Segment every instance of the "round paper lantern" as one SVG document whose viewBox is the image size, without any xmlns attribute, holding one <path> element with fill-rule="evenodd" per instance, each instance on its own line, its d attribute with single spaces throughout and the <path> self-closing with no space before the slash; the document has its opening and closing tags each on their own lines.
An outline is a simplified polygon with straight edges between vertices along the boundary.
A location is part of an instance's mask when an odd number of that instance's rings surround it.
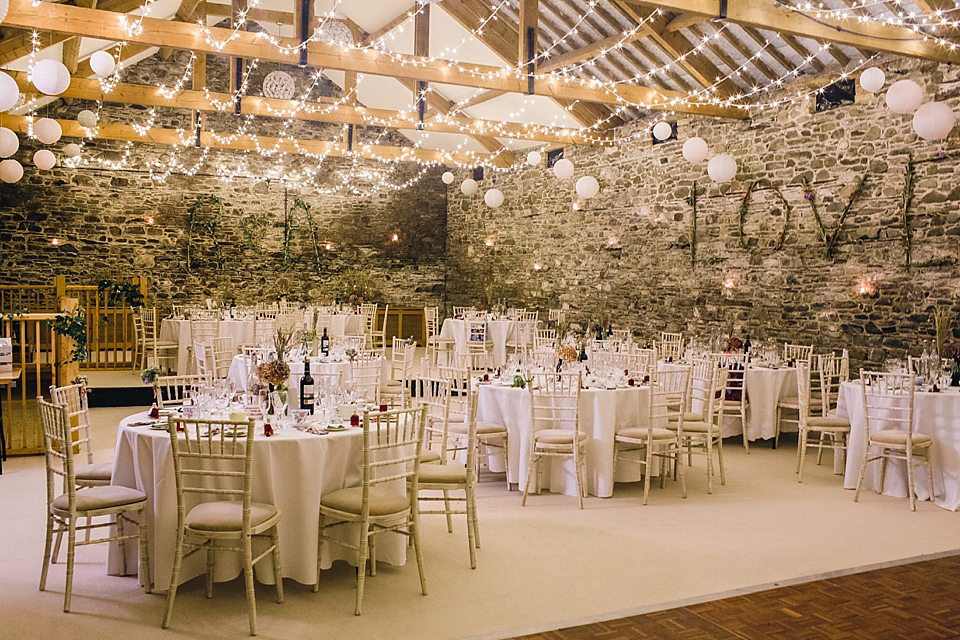
<svg viewBox="0 0 960 640">
<path fill-rule="evenodd" d="M 0 23 L 4 20 L 8 12 L 9 4 L 8 0 L 0 0 Z"/>
<path fill-rule="evenodd" d="M 501 206 L 504 200 L 504 195 L 501 190 L 495 188 L 487 191 L 484 196 L 484 201 L 489 207 L 494 208 Z"/>
<path fill-rule="evenodd" d="M 19 148 L 19 139 L 15 132 L 5 127 L 0 129 L 0 157 L 8 157 L 16 153 Z"/>
<path fill-rule="evenodd" d="M 885 75 L 883 71 L 876 67 L 870 67 L 862 72 L 859 80 L 861 88 L 871 93 L 879 91 L 883 86 L 885 82 Z"/>
<path fill-rule="evenodd" d="M 99 77 L 104 77 L 112 74 L 116 67 L 116 63 L 112 55 L 106 51 L 101 50 L 93 53 L 90 58 L 90 66 L 92 71 Z"/>
<path fill-rule="evenodd" d="M 887 91 L 886 96 L 886 103 L 889 108 L 896 113 L 905 114 L 914 112 L 921 104 L 923 97 L 923 92 L 920 86 L 915 82 L 911 80 L 900 80 L 892 85 Z"/>
<path fill-rule="evenodd" d="M 461 184 L 460 188 L 462 193 L 467 196 L 472 196 L 476 194 L 479 189 L 479 184 L 474 180 L 469 178 L 464 180 Z"/>
<path fill-rule="evenodd" d="M 956 117 L 950 106 L 942 102 L 929 102 L 919 107 L 914 115 L 913 122 L 913 127 L 918 136 L 930 141 L 941 140 L 947 137 L 956 123 Z"/>
<path fill-rule="evenodd" d="M 19 88 L 15 80 L 6 73 L 0 72 L 0 111 L 8 111 L 16 105 L 19 99 Z"/>
<path fill-rule="evenodd" d="M 672 128 L 670 124 L 662 121 L 653 126 L 653 134 L 656 139 L 662 141 L 668 139 L 672 134 Z"/>
<path fill-rule="evenodd" d="M 23 168 L 17 160 L 7 159 L 0 162 L 0 180 L 7 183 L 14 183 L 19 181 L 23 175 Z"/>
<path fill-rule="evenodd" d="M 62 137 L 62 129 L 58 122 L 49 118 L 42 118 L 35 122 L 33 127 L 34 135 L 38 141 L 44 144 L 54 144 Z"/>
<path fill-rule="evenodd" d="M 53 168 L 56 164 L 56 157 L 50 150 L 42 149 L 36 152 L 33 157 L 34 164 L 40 169 L 44 169 L 44 170 Z"/>
<path fill-rule="evenodd" d="M 542 160 L 542 156 L 540 152 L 532 151 L 527 154 L 526 159 L 528 165 L 534 166 L 538 166 Z"/>
<path fill-rule="evenodd" d="M 700 163 L 706 158 L 709 152 L 707 143 L 701 137 L 694 137 L 685 141 L 682 148 L 682 154 L 685 159 L 692 163 Z"/>
<path fill-rule="evenodd" d="M 89 110 L 82 110 L 77 116 L 77 120 L 80 125 L 86 128 L 92 128 L 96 126 L 97 122 L 97 117 L 95 113 Z"/>
<path fill-rule="evenodd" d="M 586 199 L 595 197 L 599 192 L 600 186 L 596 178 L 592 176 L 584 176 L 579 179 L 576 184 L 576 191 L 578 195 Z"/>
<path fill-rule="evenodd" d="M 76 143 L 70 143 L 64 146 L 63 151 L 64 155 L 68 158 L 72 158 L 77 157 L 81 154 L 81 148 Z"/>
<path fill-rule="evenodd" d="M 32 77 L 34 86 L 43 93 L 49 95 L 58 95 L 68 88 L 70 81 L 70 74 L 67 68 L 60 61 L 51 59 L 46 59 L 36 62 L 32 71 Z"/>
<path fill-rule="evenodd" d="M 561 179 L 570 179 L 574 174 L 574 164 L 569 159 L 563 158 L 556 162 L 553 168 L 556 176 Z"/>
<path fill-rule="evenodd" d="M 714 157 L 709 161 L 707 169 L 709 177 L 715 182 L 721 183 L 728 182 L 735 177 L 737 170 L 737 165 L 735 160 L 731 155 L 723 153 Z"/>
<path fill-rule="evenodd" d="M 442 179 L 443 183 L 447 185 L 452 184 L 455 178 L 453 173 L 449 171 L 442 173 Z"/>
</svg>

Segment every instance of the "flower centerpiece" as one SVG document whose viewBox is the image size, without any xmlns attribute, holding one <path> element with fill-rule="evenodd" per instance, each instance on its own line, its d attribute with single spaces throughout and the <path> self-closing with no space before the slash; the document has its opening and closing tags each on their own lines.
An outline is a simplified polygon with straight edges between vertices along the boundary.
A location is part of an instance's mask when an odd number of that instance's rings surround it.
<svg viewBox="0 0 960 640">
<path fill-rule="evenodd" d="M 949 365 L 951 374 L 951 386 L 960 386 L 960 341 L 943 345 L 942 356 L 945 360 L 949 361 Z M 945 364 L 944 368 L 947 368 Z"/>
<path fill-rule="evenodd" d="M 344 353 L 349 359 L 352 362 L 357 352 L 355 348 L 349 348 L 344 351 Z"/>
<path fill-rule="evenodd" d="M 152 386 L 155 399 L 159 398 L 159 378 L 162 374 L 162 369 L 155 365 L 141 371 L 140 378 L 145 385 L 148 384 Z"/>
<path fill-rule="evenodd" d="M 727 353 L 739 353 L 743 349 L 744 345 L 742 340 L 734 336 L 730 336 L 727 340 L 725 345 L 724 352 Z"/>
<path fill-rule="evenodd" d="M 270 397 L 271 402 L 266 413 L 272 414 L 279 410 L 283 412 L 286 406 L 286 382 L 290 375 L 290 368 L 284 361 L 275 359 L 258 365 L 257 370 L 257 374 L 259 378 L 269 385 L 271 390 Z"/>
<path fill-rule="evenodd" d="M 576 347 L 569 345 L 562 345 L 557 352 L 561 367 L 564 362 L 571 363 L 578 361 L 578 353 Z"/>
</svg>

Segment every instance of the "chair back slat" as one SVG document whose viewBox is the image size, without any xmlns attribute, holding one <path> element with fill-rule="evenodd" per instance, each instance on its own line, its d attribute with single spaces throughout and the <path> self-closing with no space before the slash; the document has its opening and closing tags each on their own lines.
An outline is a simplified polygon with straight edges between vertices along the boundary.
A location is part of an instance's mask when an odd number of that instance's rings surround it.
<svg viewBox="0 0 960 640">
<path fill-rule="evenodd" d="M 784 345 L 784 360 L 810 360 L 813 355 L 813 345 L 802 345 L 786 343 Z"/>
<path fill-rule="evenodd" d="M 74 467 L 74 452 L 73 431 L 70 425 L 69 413 L 66 407 L 51 403 L 38 396 L 37 403 L 43 433 L 47 488 L 47 505 L 48 509 L 57 495 L 55 488 L 55 476 L 62 477 L 63 493 L 68 496 L 69 512 L 76 513 L 76 481 Z"/>
<path fill-rule="evenodd" d="M 198 375 L 175 375 L 173 376 L 159 376 L 157 382 L 159 389 L 159 395 L 157 402 L 159 408 L 183 405 L 186 400 L 192 397 L 193 389 L 209 383 L 205 377 Z"/>
<path fill-rule="evenodd" d="M 577 371 L 560 373 L 532 373 L 527 375 L 527 384 L 530 397 L 532 423 L 534 432 L 541 429 L 563 429 L 572 428 L 577 435 L 580 431 L 578 406 L 581 387 L 582 373 Z"/>
<path fill-rule="evenodd" d="M 684 408 L 687 404 L 687 395 L 690 383 L 691 368 L 686 366 L 681 368 L 672 370 L 652 370 L 650 374 L 650 391 L 648 407 L 648 424 L 649 428 L 665 426 L 670 416 L 677 417 L 678 429 L 682 434 L 682 429 Z"/>
<path fill-rule="evenodd" d="M 912 373 L 890 373 L 861 370 L 860 379 L 864 409 L 864 423 L 868 442 L 871 433 L 892 427 L 906 432 L 911 441 L 914 429 L 914 377 Z M 912 371 L 912 361 L 910 364 L 907 371 Z"/>
<path fill-rule="evenodd" d="M 447 444 L 451 405 L 451 380 L 443 378 L 419 377 L 415 380 L 418 393 L 418 406 L 425 408 L 424 441 L 422 449 L 430 451 L 438 451 L 441 456 L 441 463 L 446 462 L 447 454 Z"/>
<path fill-rule="evenodd" d="M 425 423 L 426 405 L 413 409 L 400 409 L 384 412 L 365 412 L 363 418 L 363 469 L 362 502 L 363 516 L 367 517 L 369 510 L 369 489 L 377 485 L 400 480 L 410 480 L 411 491 L 410 495 L 416 496 L 419 468 L 419 460 L 422 449 L 423 433 Z M 392 468 L 393 472 L 386 475 L 378 470 Z"/>
<path fill-rule="evenodd" d="M 380 400 L 380 395 L 382 364 L 382 356 L 379 352 L 371 351 L 363 351 L 355 355 L 354 360 L 351 364 L 351 376 L 356 389 L 365 397 L 367 401 L 379 404 Z"/>
<path fill-rule="evenodd" d="M 68 422 L 71 426 L 75 452 L 79 451 L 81 446 L 86 450 L 87 464 L 93 464 L 93 452 L 87 390 L 85 384 L 81 383 L 60 387 L 50 386 L 51 403 L 67 408 Z"/>
</svg>

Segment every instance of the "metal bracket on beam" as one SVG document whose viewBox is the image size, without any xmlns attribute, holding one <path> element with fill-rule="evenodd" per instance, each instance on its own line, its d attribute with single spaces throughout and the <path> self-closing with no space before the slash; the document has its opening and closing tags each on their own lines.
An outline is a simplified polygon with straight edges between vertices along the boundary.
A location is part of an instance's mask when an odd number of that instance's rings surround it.
<svg viewBox="0 0 960 640">
<path fill-rule="evenodd" d="M 196 111 L 195 114 L 196 121 L 195 132 L 195 146 L 200 149 L 201 146 L 201 137 L 202 129 L 203 111 Z"/>
<path fill-rule="evenodd" d="M 352 152 L 353 150 L 354 131 L 355 125 L 349 124 L 347 127 L 347 149 L 348 153 Z"/>
<path fill-rule="evenodd" d="M 310 0 L 301 0 L 299 8 L 300 12 L 300 31 L 299 35 L 300 45 L 299 58 L 298 67 L 303 68 L 307 66 L 307 43 L 309 39 L 310 13 Z"/>
<path fill-rule="evenodd" d="M 715 22 L 726 20 L 727 16 L 728 0 L 719 0 L 719 12 L 717 16 L 712 20 Z"/>
<path fill-rule="evenodd" d="M 426 101 L 425 97 L 426 89 L 426 82 L 422 81 L 416 81 L 417 103 L 417 115 L 418 119 L 417 124 L 417 130 L 424 130 L 424 119 L 426 107 Z"/>
<path fill-rule="evenodd" d="M 242 109 L 241 101 L 242 101 L 241 91 L 243 84 L 243 58 L 236 58 L 235 63 L 235 85 L 237 93 L 235 101 L 235 115 L 241 115 Z"/>
<path fill-rule="evenodd" d="M 532 27 L 527 27 L 525 34 L 525 45 L 527 76 L 527 86 L 526 95 L 534 95 L 535 56 L 534 53 L 535 49 L 536 33 L 536 29 Z"/>
</svg>

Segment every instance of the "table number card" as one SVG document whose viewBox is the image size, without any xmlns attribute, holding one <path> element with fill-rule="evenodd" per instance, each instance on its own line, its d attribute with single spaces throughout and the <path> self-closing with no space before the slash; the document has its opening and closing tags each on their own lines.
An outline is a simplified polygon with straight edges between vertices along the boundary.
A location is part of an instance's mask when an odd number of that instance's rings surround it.
<svg viewBox="0 0 960 640">
<path fill-rule="evenodd" d="M 0 338 L 0 371 L 8 372 L 13 370 L 13 365 L 12 338 Z"/>
</svg>

